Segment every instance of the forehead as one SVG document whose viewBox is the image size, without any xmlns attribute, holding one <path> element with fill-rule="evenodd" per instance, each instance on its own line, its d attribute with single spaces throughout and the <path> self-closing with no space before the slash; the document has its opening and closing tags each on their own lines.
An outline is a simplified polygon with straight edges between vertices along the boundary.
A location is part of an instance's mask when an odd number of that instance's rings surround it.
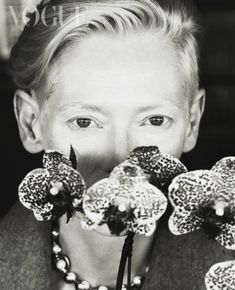
<svg viewBox="0 0 235 290">
<path fill-rule="evenodd" d="M 160 96 L 167 102 L 174 102 L 180 106 L 183 99 L 183 81 L 178 64 L 176 55 L 172 46 L 168 40 L 159 34 L 151 32 L 136 34 L 123 36 L 106 34 L 102 33 L 93 35 L 80 40 L 77 44 L 65 51 L 56 65 L 57 75 L 57 80 L 55 88 L 58 103 L 74 101 L 81 98 L 87 101 L 104 102 L 108 105 L 110 103 L 119 103 L 124 101 L 136 104 L 137 100 L 147 106 L 147 102 Z"/>
</svg>

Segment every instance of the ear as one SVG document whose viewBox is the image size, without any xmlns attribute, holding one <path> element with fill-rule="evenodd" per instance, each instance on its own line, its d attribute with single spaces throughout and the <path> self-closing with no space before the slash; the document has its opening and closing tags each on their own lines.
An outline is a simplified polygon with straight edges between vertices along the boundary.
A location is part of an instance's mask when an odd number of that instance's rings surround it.
<svg viewBox="0 0 235 290">
<path fill-rule="evenodd" d="M 200 122 L 202 116 L 204 111 L 205 103 L 205 90 L 201 89 L 194 98 L 191 104 L 189 112 L 189 122 L 185 141 L 184 148 L 183 152 L 185 153 L 190 151 L 195 147 L 198 135 Z"/>
<path fill-rule="evenodd" d="M 37 153 L 43 150 L 40 141 L 41 138 L 39 122 L 39 106 L 37 102 L 33 96 L 29 94 L 22 90 L 16 90 L 14 97 L 14 110 L 18 125 L 20 137 L 23 145 L 26 150 L 31 153 Z"/>
</svg>

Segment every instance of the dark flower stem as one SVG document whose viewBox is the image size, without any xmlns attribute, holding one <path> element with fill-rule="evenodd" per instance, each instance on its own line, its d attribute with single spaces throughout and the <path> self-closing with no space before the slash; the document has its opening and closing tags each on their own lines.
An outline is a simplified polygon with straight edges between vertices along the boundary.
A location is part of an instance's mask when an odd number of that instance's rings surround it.
<svg viewBox="0 0 235 290">
<path fill-rule="evenodd" d="M 128 234 L 125 240 L 122 251 L 121 259 L 120 261 L 118 273 L 116 287 L 115 289 L 117 290 L 121 290 L 122 289 L 123 281 L 124 274 L 127 260 L 128 258 L 128 269 L 127 286 L 127 290 L 130 290 L 131 288 L 131 261 L 133 245 L 134 237 L 135 234 L 132 232 L 128 232 Z"/>
</svg>

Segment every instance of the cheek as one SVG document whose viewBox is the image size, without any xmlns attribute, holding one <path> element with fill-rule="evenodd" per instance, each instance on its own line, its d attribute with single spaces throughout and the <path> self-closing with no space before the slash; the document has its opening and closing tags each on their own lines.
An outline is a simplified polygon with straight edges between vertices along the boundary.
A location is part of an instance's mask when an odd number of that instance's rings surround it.
<svg viewBox="0 0 235 290">
<path fill-rule="evenodd" d="M 71 130 L 67 125 L 62 125 L 55 122 L 51 122 L 46 128 L 43 135 L 43 140 L 45 145 L 45 149 L 52 149 L 61 151 L 65 154 L 69 154 L 70 146 L 72 146 L 80 157 L 81 158 L 89 158 L 97 156 L 103 156 L 104 153 L 108 151 L 107 145 L 108 141 L 106 136 L 102 136 L 102 138 L 96 134 L 92 134 L 81 132 L 75 130 Z"/>
<path fill-rule="evenodd" d="M 132 137 L 133 142 L 132 143 L 132 148 L 140 146 L 152 146 L 150 145 L 158 146 L 161 152 L 170 154 L 177 158 L 181 157 L 184 147 L 185 139 L 187 128 L 186 122 L 181 122 L 176 125 L 172 126 L 173 127 L 166 130 L 158 128 L 151 130 L 143 130 L 135 132 Z"/>
<path fill-rule="evenodd" d="M 110 154 L 111 154 L 109 146 L 110 142 L 108 141 L 110 140 L 109 136 L 101 136 L 98 134 L 89 134 L 83 133 L 76 131 L 72 131 L 67 125 L 63 125 L 59 122 L 51 119 L 50 122 L 43 122 L 42 126 L 44 150 L 48 150 L 48 149 L 61 151 L 68 157 L 70 153 L 70 146 L 73 146 L 77 156 L 78 164 L 78 170 L 82 175 L 86 182 L 87 186 L 89 186 L 100 179 L 108 176 L 110 165 Z"/>
</svg>

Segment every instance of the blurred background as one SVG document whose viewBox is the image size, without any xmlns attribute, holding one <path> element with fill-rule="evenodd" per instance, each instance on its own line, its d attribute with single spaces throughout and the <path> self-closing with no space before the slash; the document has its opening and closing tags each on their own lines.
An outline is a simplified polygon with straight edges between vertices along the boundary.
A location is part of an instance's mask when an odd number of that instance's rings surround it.
<svg viewBox="0 0 235 290">
<path fill-rule="evenodd" d="M 205 88 L 207 97 L 206 108 L 202 121 L 199 138 L 196 148 L 192 152 L 185 155 L 182 160 L 190 170 L 196 169 L 209 168 L 218 160 L 225 156 L 235 155 L 235 1 L 219 0 L 194 0 L 195 4 L 198 9 L 202 28 L 200 72 L 201 86 Z M 14 20 L 7 6 L 12 5 L 14 9 L 17 18 L 23 6 L 35 4 L 39 0 L 0 0 L 0 98 L 1 134 L 1 155 L 2 159 L 1 176 L 1 187 L 0 216 L 6 213 L 17 198 L 17 189 L 18 185 L 26 174 L 34 168 L 41 167 L 41 154 L 35 155 L 28 154 L 23 148 L 19 139 L 15 118 L 13 112 L 12 100 L 15 88 L 11 78 L 7 73 L 9 47 L 13 44 L 20 31 L 15 29 Z"/>
</svg>

